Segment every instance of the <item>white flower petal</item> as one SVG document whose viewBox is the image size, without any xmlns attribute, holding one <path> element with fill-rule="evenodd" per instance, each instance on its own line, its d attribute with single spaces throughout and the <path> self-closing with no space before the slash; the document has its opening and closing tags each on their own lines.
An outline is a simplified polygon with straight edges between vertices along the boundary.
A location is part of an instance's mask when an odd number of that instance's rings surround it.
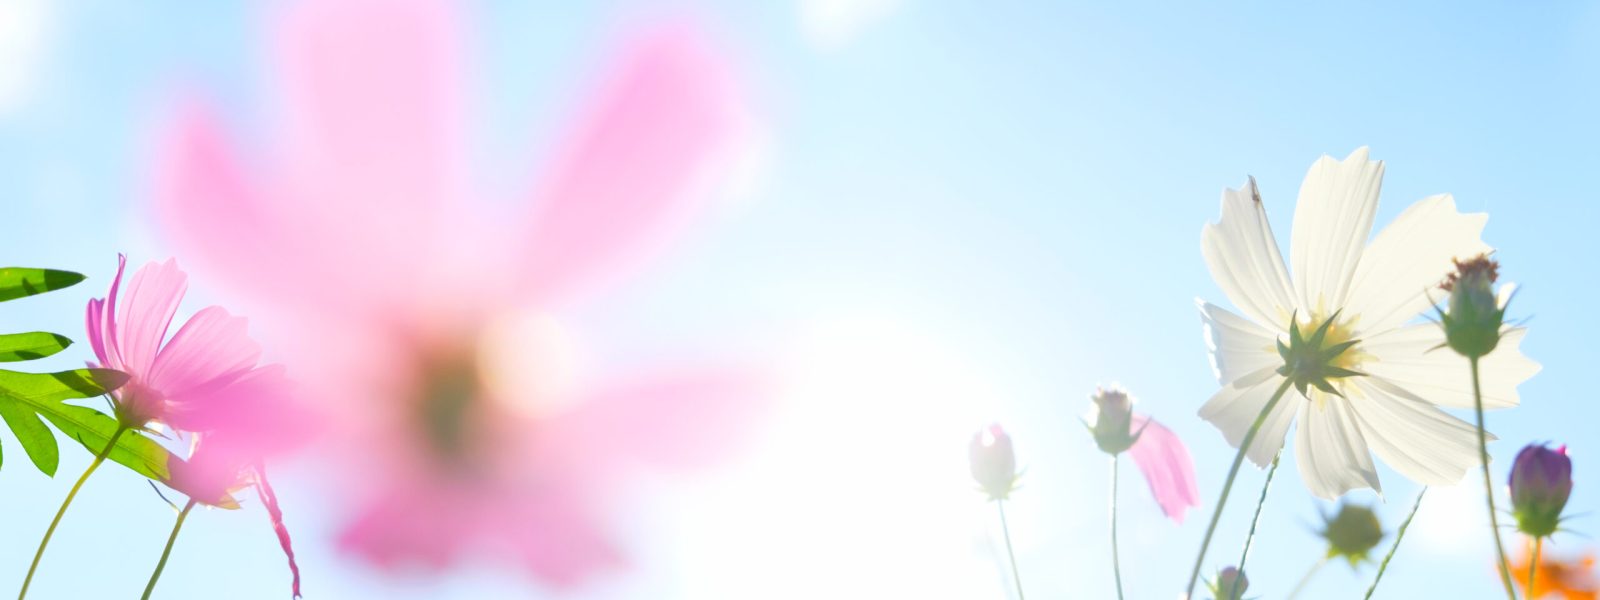
<svg viewBox="0 0 1600 600">
<path fill-rule="evenodd" d="M 1297 436 L 1295 441 L 1297 466 L 1309 491 L 1320 498 L 1333 499 L 1353 489 L 1370 488 L 1381 492 L 1381 487 L 1364 437 L 1350 406 L 1350 400 L 1313 390 L 1311 400 L 1301 403 Z"/>
<path fill-rule="evenodd" d="M 1454 408 L 1474 408 L 1469 360 L 1446 347 L 1441 347 L 1445 342 L 1444 332 L 1438 324 L 1424 323 L 1395 329 L 1362 341 L 1360 349 L 1373 357 L 1360 366 L 1359 370 L 1397 385 L 1429 403 Z M 1480 360 L 1480 381 L 1485 409 L 1509 408 L 1520 403 L 1516 387 L 1540 371 L 1540 365 L 1520 353 L 1520 344 L 1526 333 L 1525 328 L 1512 328 L 1505 333 L 1494 351 Z"/>
<path fill-rule="evenodd" d="M 1452 259 L 1464 259 L 1488 252 L 1492 249 L 1482 241 L 1481 234 L 1488 217 L 1483 213 L 1458 213 L 1452 196 L 1446 194 L 1428 197 L 1410 206 L 1378 234 L 1362 255 L 1350 287 L 1344 314 L 1360 316 L 1356 326 L 1360 331 L 1383 332 L 1403 325 L 1431 306 L 1428 293 L 1431 288 L 1436 298 L 1441 295 L 1436 286 L 1452 269 Z"/>
<path fill-rule="evenodd" d="M 1276 349 L 1276 340 L 1274 332 L 1222 308 L 1202 301 L 1196 301 L 1203 319 L 1203 332 L 1214 372 L 1220 383 L 1230 383 L 1248 374 L 1269 367 L 1275 368 L 1282 363 Z"/>
<path fill-rule="evenodd" d="M 1386 464 L 1413 481 L 1426 485 L 1448 485 L 1458 483 L 1468 471 L 1479 466 L 1479 460 L 1475 426 L 1445 413 L 1395 384 L 1376 377 L 1356 378 L 1355 386 L 1360 392 L 1350 394 L 1351 403 L 1369 446 Z"/>
<path fill-rule="evenodd" d="M 1382 161 L 1368 161 L 1368 148 L 1362 146 L 1341 162 L 1325 155 L 1310 168 L 1301 187 L 1293 222 L 1291 250 L 1295 288 L 1303 309 L 1316 312 L 1329 312 L 1344 306 L 1349 284 L 1371 231 L 1384 169 Z"/>
<path fill-rule="evenodd" d="M 1228 297 L 1245 315 L 1263 325 L 1284 323 L 1295 305 L 1287 270 L 1269 224 L 1253 178 L 1239 190 L 1227 189 L 1222 193 L 1221 216 L 1217 222 L 1205 224 L 1202 233 L 1202 252 L 1213 278 Z"/>
<path fill-rule="evenodd" d="M 1248 430 L 1283 380 L 1271 367 L 1249 374 L 1223 387 L 1199 410 L 1199 416 L 1217 427 L 1230 445 L 1237 448 Z M 1251 461 L 1259 467 L 1266 467 L 1283 446 L 1285 437 L 1295 414 L 1295 403 L 1300 400 L 1299 394 L 1291 389 L 1268 416 L 1247 454 Z"/>
</svg>

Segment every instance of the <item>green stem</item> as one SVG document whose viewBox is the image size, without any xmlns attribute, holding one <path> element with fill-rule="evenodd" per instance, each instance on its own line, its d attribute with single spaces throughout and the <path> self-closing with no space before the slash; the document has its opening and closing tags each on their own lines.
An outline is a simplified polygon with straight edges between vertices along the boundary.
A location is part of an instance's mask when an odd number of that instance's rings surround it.
<svg viewBox="0 0 1600 600">
<path fill-rule="evenodd" d="M 182 527 L 188 514 L 197 503 L 192 497 L 178 514 L 176 521 L 167 541 L 159 561 L 144 590 L 141 600 L 149 600 L 162 573 Z"/>
<path fill-rule="evenodd" d="M 1111 545 L 1113 568 L 1117 594 L 1117 598 L 1121 600 L 1124 596 L 1120 572 L 1120 562 L 1118 545 L 1117 522 L 1118 478 L 1119 455 L 1113 454 L 1111 458 L 1111 493 L 1110 501 Z"/>
<path fill-rule="evenodd" d="M 1002 527 L 1003 536 L 1017 592 L 1018 600 L 1024 600 L 1024 595 L 1019 572 L 1012 547 L 1004 510 L 1004 500 L 996 500 L 996 502 Z"/>
<path fill-rule="evenodd" d="M 1382 577 L 1400 545 L 1408 528 L 1418 511 L 1428 488 L 1424 487 L 1419 493 L 1410 512 L 1398 529 L 1395 540 L 1380 564 L 1373 581 L 1364 596 L 1364 600 L 1370 600 Z"/>
<path fill-rule="evenodd" d="M 1483 471 L 1487 505 L 1491 528 L 1497 554 L 1497 567 L 1509 600 L 1517 600 L 1499 530 L 1494 498 L 1494 489 L 1489 464 L 1489 455 L 1487 451 L 1487 436 L 1484 423 L 1483 401 L 1480 387 L 1479 362 L 1478 357 L 1470 357 L 1471 372 L 1476 414 L 1480 455 Z"/>
<path fill-rule="evenodd" d="M 1183 598 L 1190 598 L 1198 580 L 1206 552 L 1213 537 L 1223 509 L 1242 463 L 1254 439 L 1267 418 L 1289 388 L 1292 382 L 1286 378 L 1264 407 L 1245 435 L 1234 458 L 1198 553 Z"/>
<path fill-rule="evenodd" d="M 1316 573 L 1318 573 L 1321 567 L 1327 563 L 1330 557 L 1324 557 L 1313 564 L 1297 583 L 1288 596 L 1287 599 L 1291 600 L 1299 595 L 1309 583 Z"/>
<path fill-rule="evenodd" d="M 1528 583 L 1525 591 L 1528 598 L 1534 598 L 1535 581 L 1535 577 L 1542 550 L 1542 543 L 1543 537 L 1534 539 L 1532 555 L 1528 571 Z"/>
<path fill-rule="evenodd" d="M 1241 573 L 1245 572 L 1245 566 L 1259 522 L 1264 504 L 1270 488 L 1275 472 L 1279 465 L 1281 453 L 1274 458 L 1269 468 L 1258 501 L 1236 568 Z M 1226 600 L 1238 600 L 1242 595 L 1242 590 L 1234 590 L 1227 591 Z M 1237 586 L 1237 578 L 1234 585 Z"/>
<path fill-rule="evenodd" d="M 29 587 L 48 544 L 65 513 L 78 492 L 90 476 L 105 460 L 122 434 L 127 431 L 127 427 L 119 425 L 102 451 L 98 453 L 87 468 L 71 488 L 50 524 L 39 545 L 28 571 L 19 593 L 18 600 L 22 600 L 26 597 Z"/>
</svg>

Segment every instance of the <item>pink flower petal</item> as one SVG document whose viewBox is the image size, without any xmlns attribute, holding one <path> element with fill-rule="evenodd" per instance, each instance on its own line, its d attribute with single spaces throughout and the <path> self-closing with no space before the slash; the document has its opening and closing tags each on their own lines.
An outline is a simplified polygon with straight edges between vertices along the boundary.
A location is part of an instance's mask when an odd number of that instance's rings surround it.
<svg viewBox="0 0 1600 600">
<path fill-rule="evenodd" d="M 359 260 L 348 265 L 383 269 L 385 264 L 402 263 L 389 271 L 401 274 L 404 262 L 395 258 L 431 239 L 447 202 L 454 199 L 463 158 L 461 116 L 457 12 L 449 3 L 430 0 L 321 0 L 293 4 L 278 23 L 274 57 L 285 98 L 285 145 L 280 152 L 285 183 L 280 201 L 290 203 L 298 234 L 331 246 L 332 253 Z"/>
<path fill-rule="evenodd" d="M 727 370 L 678 371 L 616 383 L 592 395 L 576 413 L 558 418 L 551 428 L 551 441 L 569 448 L 587 448 L 580 460 L 588 464 L 608 459 L 683 467 L 706 464 L 723 457 L 751 434 L 757 416 L 766 409 L 767 383 L 757 370 Z"/>
<path fill-rule="evenodd" d="M 1132 425 L 1134 431 L 1144 431 L 1129 452 L 1149 485 L 1152 494 L 1166 516 L 1181 525 L 1186 509 L 1199 506 L 1199 497 L 1192 459 L 1182 442 L 1172 431 L 1144 415 L 1135 414 Z"/>
<path fill-rule="evenodd" d="M 737 124 L 732 84 L 723 64 L 686 28 L 676 28 L 641 37 L 626 49 L 622 62 L 611 70 L 598 94 L 566 143 L 557 147 L 553 174 L 538 192 L 532 226 L 526 233 L 523 271 L 527 288 L 544 300 L 565 295 L 574 288 L 620 268 L 650 250 L 649 245 L 694 207 L 694 187 L 705 180 L 709 169 L 735 139 Z"/>
<path fill-rule="evenodd" d="M 516 502 L 498 512 L 503 519 L 496 529 L 528 571 L 545 582 L 557 586 L 572 586 L 599 571 L 621 567 L 625 564 L 621 552 L 606 535 L 589 506 L 568 489 L 552 488 L 519 495 L 514 494 L 504 499 Z"/>
<path fill-rule="evenodd" d="M 229 382 L 254 366 L 262 354 L 259 345 L 249 337 L 246 318 L 231 315 L 222 307 L 212 306 L 201 310 L 189 319 L 160 351 L 146 379 L 146 385 L 164 392 L 170 400 L 178 402 L 199 400 L 186 396 L 209 385 Z"/>
<path fill-rule="evenodd" d="M 461 554 L 482 532 L 484 512 L 480 506 L 482 497 L 458 482 L 415 482 L 396 485 L 361 509 L 339 538 L 339 547 L 385 567 L 417 566 L 415 561 L 421 561 L 421 566 L 443 568 L 455 563 Z"/>
<path fill-rule="evenodd" d="M 175 260 L 170 259 L 163 263 L 150 262 L 136 272 L 129 284 L 125 299 L 117 306 L 115 283 L 108 303 L 116 308 L 115 321 L 110 323 L 111 339 L 121 364 L 120 368 L 137 378 L 148 374 L 164 339 L 169 325 L 187 288 L 187 275 L 177 267 Z"/>
</svg>

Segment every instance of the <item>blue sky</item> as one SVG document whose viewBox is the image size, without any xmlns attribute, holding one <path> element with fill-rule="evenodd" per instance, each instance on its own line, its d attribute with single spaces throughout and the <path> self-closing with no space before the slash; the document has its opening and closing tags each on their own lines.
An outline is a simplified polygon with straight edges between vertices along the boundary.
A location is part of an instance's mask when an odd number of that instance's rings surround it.
<svg viewBox="0 0 1600 600">
<path fill-rule="evenodd" d="M 1217 218 L 1219 191 L 1257 177 L 1276 232 L 1287 234 L 1300 178 L 1314 159 L 1368 145 L 1388 166 L 1378 225 L 1425 195 L 1450 191 L 1462 209 L 1491 213 L 1485 236 L 1522 290 L 1512 312 L 1532 319 L 1524 351 L 1545 369 L 1521 388 L 1524 407 L 1490 415 L 1496 476 L 1521 444 L 1542 439 L 1571 444 L 1578 478 L 1573 510 L 1594 510 L 1589 446 L 1597 413 L 1584 377 L 1594 370 L 1597 284 L 1586 263 L 1597 215 L 1592 179 L 1600 130 L 1600 9 L 1569 2 L 1529 8 L 1497 3 L 1306 5 L 1023 2 L 981 5 L 908 0 L 868 3 L 859 26 L 809 31 L 799 3 L 709 0 L 552 6 L 469 2 L 476 147 L 486 178 L 539 163 L 543 136 L 561 128 L 603 50 L 623 25 L 687 9 L 704 16 L 744 73 L 766 135 L 749 180 L 647 274 L 579 317 L 597 337 L 665 347 L 680 341 L 778 356 L 795 382 L 748 453 L 718 472 L 651 481 L 620 519 L 636 568 L 568 595 L 575 597 L 1006 597 L 992 512 L 965 480 L 966 436 L 994 418 L 1011 428 L 1027 472 L 1010 514 L 1026 589 L 1036 597 L 1109 597 L 1104 461 L 1077 423 L 1096 384 L 1121 382 L 1188 443 L 1199 469 L 1203 507 L 1179 528 L 1164 521 L 1139 484 L 1124 486 L 1124 571 L 1131 598 L 1171 598 L 1181 587 L 1233 450 L 1193 412 L 1215 391 L 1193 298 L 1224 302 L 1199 255 L 1200 226 Z M 24 95 L 0 114 L 0 200 L 11 226 L 0 240 L 0 262 L 77 269 L 92 280 L 65 293 L 5 305 L 0 329 L 46 328 L 80 338 L 82 301 L 103 291 L 119 250 L 141 262 L 170 253 L 146 217 L 146 155 L 154 119 L 178 89 L 201 91 L 247 129 L 272 100 L 261 90 L 258 17 L 270 7 L 83 1 L 46 7 Z M 172 515 L 134 474 L 110 468 L 92 480 L 58 535 L 35 588 L 38 598 L 128 595 L 153 567 Z M 284 465 L 280 492 L 301 552 L 310 598 L 545 596 L 520 575 L 484 565 L 437 576 L 381 574 L 339 555 L 329 542 L 341 516 L 311 457 Z M 1470 478 L 1460 490 L 1434 489 L 1378 596 L 1491 598 L 1494 584 L 1481 501 Z M 264 514 L 253 505 L 238 514 L 213 511 L 193 516 L 159 590 L 168 597 L 206 597 L 220 585 L 239 598 L 281 598 L 286 578 Z M 1259 594 L 1281 596 L 1323 551 L 1310 531 L 1328 505 L 1311 498 L 1287 462 L 1269 500 L 1248 572 Z M 1 548 L 0 588 L 18 582 L 35 539 L 87 455 L 67 451 L 53 481 L 30 469 L 5 434 L 0 506 L 12 542 Z M 1261 473 L 1242 476 L 1208 562 L 1233 562 Z M 1330 564 L 1304 598 L 1343 598 L 1364 588 L 1373 571 Z M 1378 513 L 1391 526 L 1402 517 L 1418 487 L 1380 465 L 1387 496 Z M 233 299 L 227 290 L 195 282 L 186 310 Z M 1557 546 L 1574 553 L 1591 542 L 1569 534 Z M 67 366 L 88 356 L 81 346 L 51 364 Z M 1574 520 L 1573 529 L 1593 534 L 1593 517 Z"/>
</svg>

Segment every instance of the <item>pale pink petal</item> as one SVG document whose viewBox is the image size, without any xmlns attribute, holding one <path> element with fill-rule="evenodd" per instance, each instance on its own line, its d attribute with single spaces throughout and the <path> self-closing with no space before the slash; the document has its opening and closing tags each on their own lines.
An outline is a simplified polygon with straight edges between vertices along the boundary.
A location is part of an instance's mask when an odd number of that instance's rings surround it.
<svg viewBox="0 0 1600 600">
<path fill-rule="evenodd" d="M 361 509 L 339 537 L 339 547 L 381 566 L 392 567 L 424 566 L 434 568 L 443 568 L 455 563 L 461 554 L 482 534 L 484 520 L 494 518 L 481 509 L 484 495 L 461 482 L 432 481 L 397 484 Z"/>
<path fill-rule="evenodd" d="M 157 156 L 155 202 L 156 214 L 169 238 L 208 271 L 254 292 L 276 298 L 295 299 L 317 291 L 318 285 L 291 285 L 308 281 L 296 264 L 306 262 L 302 241 L 284 233 L 285 228 L 262 191 L 234 156 L 224 134 L 211 115 L 199 103 L 186 103 L 154 152 Z M 338 261 L 337 254 L 325 254 L 323 261 Z"/>
<path fill-rule="evenodd" d="M 117 271 L 110 285 L 107 299 L 90 299 L 87 308 L 86 324 L 91 344 L 100 366 L 121 370 L 122 365 L 116 343 L 116 337 L 114 329 L 116 302 L 119 287 L 126 265 L 126 256 L 119 253 Z"/>
<path fill-rule="evenodd" d="M 365 260 L 353 264 L 380 269 L 399 274 L 407 261 L 400 258 L 430 238 L 448 201 L 452 200 L 462 160 L 460 116 L 462 112 L 457 12 L 450 3 L 431 0 L 336 0 L 293 3 L 278 22 L 274 57 L 285 98 L 282 158 L 285 183 L 280 201 L 290 204 L 297 234 L 330 246 L 328 252 Z"/>
<path fill-rule="evenodd" d="M 1181 441 L 1172 431 L 1144 415 L 1135 414 L 1132 425 L 1133 430 L 1142 432 L 1137 442 L 1128 451 L 1149 485 L 1152 494 L 1166 516 L 1181 524 L 1187 509 L 1199 506 L 1199 497 L 1192 458 Z"/>
<path fill-rule="evenodd" d="M 160 351 L 145 381 L 148 387 L 161 391 L 174 401 L 192 400 L 186 397 L 187 393 L 223 380 L 231 380 L 254 366 L 260 357 L 260 346 L 248 336 L 247 319 L 232 315 L 222 307 L 212 306 L 201 310 L 189 319 Z"/>
<path fill-rule="evenodd" d="M 522 274 L 527 288 L 542 298 L 559 297 L 647 253 L 660 236 L 695 206 L 695 187 L 703 182 L 737 136 L 738 122 L 732 82 L 724 66 L 688 27 L 677 27 L 638 38 L 625 49 L 621 62 L 609 71 L 597 95 L 565 144 L 556 147 L 554 169 L 537 193 L 532 225 L 526 232 Z"/>
<path fill-rule="evenodd" d="M 595 516 L 591 503 L 565 489 L 553 487 L 522 494 L 512 494 L 508 496 L 495 529 L 510 546 L 524 568 L 544 582 L 557 586 L 571 586 L 600 571 L 622 567 L 624 560 L 620 550 L 607 536 Z"/>
<path fill-rule="evenodd" d="M 187 275 L 178 268 L 173 258 L 163 263 L 150 262 L 136 272 L 129 283 L 125 298 L 117 308 L 115 321 L 109 325 L 113 347 L 117 350 L 123 370 L 136 377 L 141 377 L 149 373 L 168 328 L 187 287 Z M 108 302 L 116 304 L 115 289 Z"/>
<path fill-rule="evenodd" d="M 291 451 L 318 434 L 325 424 L 311 417 L 308 410 L 299 403 L 281 365 L 271 365 L 254 369 L 241 375 L 225 378 L 213 387 L 203 387 L 173 403 L 164 419 L 169 424 L 181 430 L 223 434 L 228 442 L 242 453 L 254 457 L 269 457 Z"/>
<path fill-rule="evenodd" d="M 607 459 L 681 467 L 708 464 L 724 457 L 752 435 L 759 415 L 765 410 L 768 384 L 763 375 L 757 370 L 711 369 L 654 375 L 617 383 L 592 395 L 576 413 L 557 418 L 551 425 L 550 441 L 569 448 L 588 449 L 581 453 L 583 462 L 604 465 Z"/>
</svg>

